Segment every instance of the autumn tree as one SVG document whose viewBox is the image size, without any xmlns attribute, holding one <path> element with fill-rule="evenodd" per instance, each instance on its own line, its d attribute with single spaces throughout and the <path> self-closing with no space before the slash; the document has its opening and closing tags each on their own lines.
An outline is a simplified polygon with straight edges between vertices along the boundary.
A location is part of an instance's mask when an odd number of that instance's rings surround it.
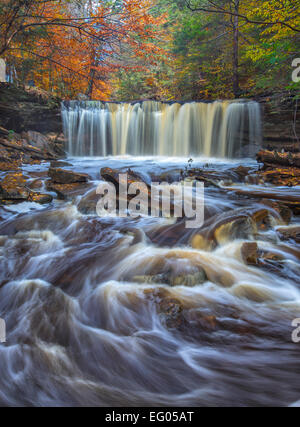
<svg viewBox="0 0 300 427">
<path fill-rule="evenodd" d="M 118 60 L 121 45 L 126 45 L 133 55 L 146 58 L 150 64 L 159 50 L 154 42 L 159 35 L 158 29 L 161 18 L 152 16 L 150 10 L 152 3 L 148 0 L 99 1 L 95 0 L 5 0 L 0 7 L 0 55 L 4 56 L 21 71 L 24 64 L 32 64 L 28 67 L 27 78 L 29 72 L 42 87 L 53 90 L 63 96 L 73 96 L 80 92 L 85 93 L 91 97 L 107 99 L 109 95 L 108 75 L 123 65 Z"/>
</svg>

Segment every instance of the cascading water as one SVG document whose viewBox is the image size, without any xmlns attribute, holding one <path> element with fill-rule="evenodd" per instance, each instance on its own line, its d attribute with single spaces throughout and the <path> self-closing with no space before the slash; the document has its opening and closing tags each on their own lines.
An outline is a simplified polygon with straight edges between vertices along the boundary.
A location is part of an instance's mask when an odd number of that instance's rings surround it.
<svg viewBox="0 0 300 427">
<path fill-rule="evenodd" d="M 218 101 L 211 103 L 203 103 L 197 102 L 181 104 L 177 103 L 172 104 L 150 101 L 132 104 L 124 103 L 119 104 L 94 101 L 83 102 L 77 101 L 63 102 L 62 113 L 65 134 L 68 142 L 68 153 L 72 156 L 107 156 L 111 155 L 158 156 L 200 156 L 228 158 L 251 157 L 261 142 L 261 117 L 259 104 L 255 102 L 235 101 Z"/>
</svg>

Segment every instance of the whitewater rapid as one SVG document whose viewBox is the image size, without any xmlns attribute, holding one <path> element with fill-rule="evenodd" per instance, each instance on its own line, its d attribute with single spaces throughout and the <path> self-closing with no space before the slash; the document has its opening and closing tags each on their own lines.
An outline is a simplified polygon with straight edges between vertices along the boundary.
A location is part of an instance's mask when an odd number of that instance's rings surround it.
<svg viewBox="0 0 300 427">
<path fill-rule="evenodd" d="M 42 209 L 27 205 L 1 208 L 0 237 L 0 317 L 5 319 L 7 326 L 7 343 L 0 346 L 0 404 L 30 406 L 75 405 L 126 406 L 287 406 L 296 404 L 300 397 L 299 364 L 299 344 L 293 343 L 291 322 L 300 316 L 300 280 L 299 245 L 292 242 L 281 242 L 276 231 L 278 227 L 300 225 L 297 217 L 287 226 L 277 213 L 267 206 L 270 218 L 267 227 L 230 234 L 225 231 L 216 235 L 217 246 L 209 249 L 193 247 L 185 229 L 172 219 L 156 218 L 100 218 L 92 214 L 85 214 L 78 208 L 85 194 L 70 201 L 56 201 Z M 151 175 L 167 174 L 177 176 L 186 163 L 177 159 L 172 161 L 143 160 L 127 157 L 123 159 L 68 159 L 73 170 L 90 173 L 94 189 L 101 180 L 99 172 L 101 167 L 108 166 L 125 170 L 129 168 Z M 242 211 L 250 214 L 264 205 L 261 200 L 237 197 L 214 187 L 206 187 L 206 227 L 214 217 L 216 222 L 225 215 Z M 280 269 L 264 269 L 246 264 L 241 254 L 243 243 L 256 242 L 261 250 L 278 254 Z M 204 283 L 192 286 L 170 286 L 164 283 L 138 283 L 136 277 L 165 274 L 192 276 L 204 268 L 206 276 Z M 234 176 L 234 171 L 241 163 L 212 161 L 205 168 L 220 175 L 220 181 L 226 176 Z M 49 165 L 28 166 L 23 169 L 29 175 L 33 171 L 42 175 Z M 255 171 L 256 164 L 249 161 L 242 164 Z M 207 161 L 196 161 L 195 166 L 204 167 Z"/>
</svg>

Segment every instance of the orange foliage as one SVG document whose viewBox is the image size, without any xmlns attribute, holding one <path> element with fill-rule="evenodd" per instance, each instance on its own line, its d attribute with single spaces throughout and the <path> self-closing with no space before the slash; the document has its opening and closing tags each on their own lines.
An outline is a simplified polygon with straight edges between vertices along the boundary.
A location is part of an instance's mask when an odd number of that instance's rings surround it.
<svg viewBox="0 0 300 427">
<path fill-rule="evenodd" d="M 160 36 L 165 16 L 155 17 L 151 14 L 152 0 L 124 0 L 116 7 L 104 2 L 97 2 L 90 0 L 82 0 L 80 8 L 71 0 L 34 1 L 29 0 L 27 7 L 21 7 L 17 15 L 9 22 L 11 8 L 8 6 L 6 13 L 8 14 L 6 28 L 1 19 L 0 53 L 8 39 L 9 43 L 4 53 L 9 63 L 14 64 L 17 69 L 21 69 L 23 63 L 35 59 L 35 65 L 26 71 L 26 79 L 33 79 L 36 85 L 65 97 L 71 98 L 80 93 L 84 93 L 95 99 L 107 100 L 110 95 L 109 76 L 120 68 L 132 68 L 140 66 L 136 64 L 125 64 L 118 59 L 121 51 L 129 52 L 130 57 L 138 58 L 144 66 L 154 64 L 163 53 L 157 42 Z M 23 3 L 19 0 L 8 0 L 9 3 Z"/>
</svg>

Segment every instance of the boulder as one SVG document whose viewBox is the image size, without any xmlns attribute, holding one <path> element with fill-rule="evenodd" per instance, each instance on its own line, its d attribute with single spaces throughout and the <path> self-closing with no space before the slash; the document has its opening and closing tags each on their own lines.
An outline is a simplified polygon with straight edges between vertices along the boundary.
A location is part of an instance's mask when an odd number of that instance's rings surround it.
<svg viewBox="0 0 300 427">
<path fill-rule="evenodd" d="M 282 219 L 284 223 L 289 224 L 292 218 L 292 212 L 291 210 L 286 204 L 270 200 L 266 199 L 264 199 L 260 202 L 265 205 L 269 207 L 278 213 Z"/>
<path fill-rule="evenodd" d="M 242 257 L 244 261 L 247 265 L 259 267 L 271 272 L 276 273 L 282 276 L 282 271 L 284 268 L 284 257 L 278 253 L 273 252 L 269 250 L 260 249 L 257 244 L 258 243 L 252 242 L 247 242 L 242 245 L 241 252 Z"/>
<path fill-rule="evenodd" d="M 0 198 L 3 204 L 19 203 L 25 201 L 33 202 L 43 204 L 51 203 L 54 198 L 50 195 L 31 191 L 27 185 L 26 179 L 20 172 L 8 174 L 0 183 Z"/>
<path fill-rule="evenodd" d="M 258 256 L 259 258 L 258 244 L 255 242 L 248 242 L 244 243 L 241 250 L 241 254 L 243 259 L 246 264 L 251 265 L 258 265 Z"/>
<path fill-rule="evenodd" d="M 270 167 L 263 171 L 259 171 L 258 174 L 260 181 L 277 186 L 283 186 L 292 187 L 300 185 L 300 168 L 298 167 L 296 168 L 291 166 L 287 168 Z"/>
<path fill-rule="evenodd" d="M 155 305 L 160 318 L 162 322 L 166 327 L 171 329 L 176 328 L 180 328 L 186 324 L 185 320 L 183 303 L 178 299 L 173 297 L 167 288 L 154 287 L 152 288 L 148 288 L 143 291 L 145 299 L 151 301 Z"/>
<path fill-rule="evenodd" d="M 257 161 L 267 166 L 272 165 L 287 166 L 285 167 L 293 166 L 299 168 L 300 166 L 300 153 L 294 153 L 288 152 L 280 153 L 276 151 L 262 150 L 257 154 Z"/>
<path fill-rule="evenodd" d="M 50 168 L 55 168 L 70 167 L 73 165 L 69 163 L 64 161 L 58 160 L 52 160 L 50 163 Z"/>
<path fill-rule="evenodd" d="M 170 297 L 166 297 L 161 300 L 158 305 L 158 311 L 161 319 L 168 329 L 176 329 L 181 327 L 184 325 L 183 306 L 181 302 L 177 299 Z"/>
<path fill-rule="evenodd" d="M 3 199 L 9 200 L 24 201 L 28 199 L 30 194 L 30 190 L 26 186 L 26 180 L 20 171 L 16 173 L 9 173 L 0 183 L 0 198 Z"/>
<path fill-rule="evenodd" d="M 42 180 L 37 178 L 37 179 L 32 180 L 29 184 L 28 182 L 28 188 L 31 188 L 29 189 L 34 190 L 42 188 L 43 184 Z"/>
<path fill-rule="evenodd" d="M 39 149 L 43 153 L 45 160 L 50 159 L 55 159 L 64 155 L 63 145 L 61 143 L 57 143 L 56 136 L 48 136 L 35 131 L 29 131 L 25 132 L 22 132 L 21 136 L 30 146 Z"/>
<path fill-rule="evenodd" d="M 102 168 L 100 172 L 101 177 L 106 181 L 114 184 L 118 190 L 119 184 L 119 175 L 122 174 L 127 174 L 128 187 L 131 183 L 140 182 L 146 184 L 149 189 L 151 186 L 151 178 L 147 175 L 140 172 L 133 171 L 129 168 L 128 170 L 119 170 L 108 168 Z"/>
<path fill-rule="evenodd" d="M 66 170 L 59 168 L 50 168 L 48 174 L 48 175 L 51 179 L 53 183 L 60 184 L 64 184 L 83 183 L 87 183 L 90 178 L 89 175 L 82 173 L 77 173 L 72 171 Z"/>
<path fill-rule="evenodd" d="M 85 182 L 81 182 L 66 184 L 60 184 L 53 182 L 50 180 L 46 182 L 46 189 L 51 192 L 55 192 L 57 195 L 58 199 L 63 200 L 69 200 L 77 196 L 84 194 L 90 188 L 90 184 Z"/>
<path fill-rule="evenodd" d="M 52 202 L 53 198 L 52 196 L 48 194 L 44 194 L 36 192 L 31 192 L 29 196 L 28 201 L 37 203 L 42 204 L 47 204 Z"/>
<path fill-rule="evenodd" d="M 163 284 L 168 285 L 173 287 L 180 286 L 192 287 L 203 284 L 208 280 L 206 274 L 204 270 L 200 268 L 198 272 L 191 274 L 183 273 L 175 274 L 171 272 L 169 273 L 163 273 L 154 275 L 150 275 L 138 276 L 133 277 L 132 281 L 136 283 L 149 284 Z"/>
<path fill-rule="evenodd" d="M 280 239 L 285 241 L 290 240 L 291 240 L 299 244 L 300 244 L 300 226 L 295 225 L 297 226 L 285 227 L 277 228 L 277 232 L 279 235 Z"/>
<path fill-rule="evenodd" d="M 156 275 L 151 275 L 135 276 L 132 278 L 132 282 L 142 284 L 169 284 L 169 278 L 168 274 L 158 274 Z"/>
<path fill-rule="evenodd" d="M 96 207 L 100 197 L 96 192 L 96 188 L 83 195 L 77 207 L 79 211 L 80 212 L 85 215 L 96 215 Z"/>
<path fill-rule="evenodd" d="M 175 287 L 176 286 L 180 286 L 193 287 L 204 283 L 208 280 L 205 272 L 202 268 L 200 271 L 194 274 L 180 274 L 176 276 L 171 277 L 170 280 L 170 285 Z"/>
<path fill-rule="evenodd" d="M 211 250 L 215 249 L 217 246 L 233 239 L 242 239 L 248 238 L 255 234 L 256 230 L 254 221 L 247 214 L 238 214 L 232 211 L 232 214 L 226 218 L 216 218 L 214 222 L 195 233 L 191 239 L 190 244 L 194 249 Z"/>
<path fill-rule="evenodd" d="M 243 196 L 249 198 L 250 200 L 258 198 L 262 200 L 271 200 L 277 202 L 283 203 L 287 207 L 296 215 L 300 215 L 300 190 L 296 189 L 281 188 L 281 189 L 270 187 L 251 188 L 243 187 L 225 187 L 226 191 L 230 191 L 239 196 Z"/>
</svg>

